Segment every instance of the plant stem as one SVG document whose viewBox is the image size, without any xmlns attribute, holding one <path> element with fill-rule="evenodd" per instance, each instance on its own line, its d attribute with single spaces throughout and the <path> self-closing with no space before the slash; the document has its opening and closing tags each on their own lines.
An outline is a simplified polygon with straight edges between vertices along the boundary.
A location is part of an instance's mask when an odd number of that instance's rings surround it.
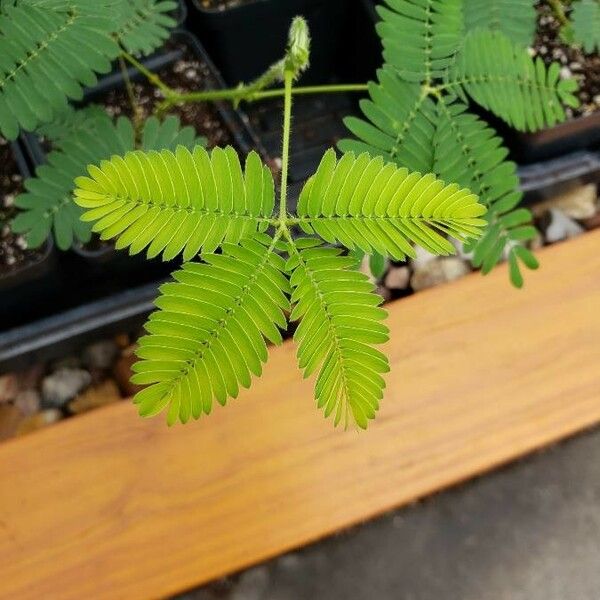
<svg viewBox="0 0 600 600">
<path fill-rule="evenodd" d="M 221 90 L 210 90 L 181 94 L 173 93 L 165 100 L 165 104 L 176 104 L 182 102 L 196 102 L 226 100 L 232 100 L 237 102 L 244 101 L 253 102 L 259 100 L 284 96 L 285 92 L 285 88 L 278 88 L 270 90 L 263 90 L 257 91 L 252 87 L 243 85 L 238 87 Z M 340 84 L 338 85 L 330 85 L 295 87 L 292 91 L 292 95 L 302 95 L 328 93 L 355 92 L 366 91 L 368 88 L 367 84 Z"/>
<path fill-rule="evenodd" d="M 152 83 L 157 87 L 168 97 L 178 95 L 174 91 L 161 80 L 159 76 L 153 73 L 149 70 L 129 53 L 122 51 L 121 56 L 126 60 L 148 79 Z"/>
<path fill-rule="evenodd" d="M 560 0 L 548 0 L 548 3 L 554 15 L 561 25 L 568 25 L 569 21 L 564 11 L 564 8 Z"/>
<path fill-rule="evenodd" d="M 141 126 L 141 116 L 133 88 L 125 62 L 122 56 L 119 56 L 119 62 L 120 68 L 124 81 L 125 88 L 130 102 L 133 114 L 133 119 L 136 141 L 137 142 Z"/>
<path fill-rule="evenodd" d="M 282 226 L 285 222 L 287 211 L 287 183 L 288 175 L 289 153 L 291 126 L 292 92 L 292 84 L 295 73 L 286 70 L 284 73 L 284 109 L 283 132 L 282 157 L 282 163 L 279 216 Z"/>
</svg>

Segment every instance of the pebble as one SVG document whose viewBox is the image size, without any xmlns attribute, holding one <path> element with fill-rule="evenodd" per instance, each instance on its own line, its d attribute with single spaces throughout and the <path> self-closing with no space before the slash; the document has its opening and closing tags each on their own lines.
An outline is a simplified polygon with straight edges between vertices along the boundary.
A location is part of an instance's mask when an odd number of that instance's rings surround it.
<svg viewBox="0 0 600 600">
<path fill-rule="evenodd" d="M 593 217 L 599 211 L 596 205 L 597 195 L 597 189 L 595 183 L 591 183 L 586 185 L 574 187 L 562 193 L 540 203 L 533 207 L 533 211 L 536 216 L 541 216 L 543 213 L 552 208 L 557 208 L 568 217 L 581 220 Z"/>
<path fill-rule="evenodd" d="M 90 384 L 91 380 L 91 376 L 89 372 L 81 369 L 61 368 L 50 375 L 45 377 L 42 382 L 42 396 L 44 404 L 54 407 L 62 407 Z"/>
<path fill-rule="evenodd" d="M 439 257 L 436 255 L 431 253 L 419 246 L 415 246 L 415 250 L 416 254 L 415 258 L 411 259 L 411 265 L 416 268 L 423 266 L 428 263 L 437 259 Z"/>
<path fill-rule="evenodd" d="M 113 403 L 121 399 L 120 391 L 115 381 L 111 379 L 107 379 L 102 383 L 88 389 L 69 403 L 69 408 L 72 413 L 78 414 Z"/>
<path fill-rule="evenodd" d="M 583 226 L 588 230 L 590 230 L 595 229 L 600 227 L 600 212 L 599 212 L 592 217 L 583 221 Z"/>
<path fill-rule="evenodd" d="M 21 390 L 27 390 L 37 388 L 40 381 L 44 373 L 45 368 L 43 363 L 38 363 L 25 370 L 20 372 L 18 376 L 19 378 L 19 386 Z"/>
<path fill-rule="evenodd" d="M 415 291 L 423 290 L 439 284 L 455 280 L 469 273 L 471 270 L 468 264 L 463 260 L 457 257 L 444 257 L 427 263 L 416 268 L 411 279 L 411 285 Z"/>
<path fill-rule="evenodd" d="M 19 389 L 18 378 L 15 373 L 7 373 L 7 374 L 0 376 L 0 403 L 5 403 L 10 401 L 14 399 L 17 394 Z"/>
<path fill-rule="evenodd" d="M 560 77 L 563 79 L 570 79 L 572 76 L 571 70 L 566 66 L 563 66 L 560 70 Z"/>
<path fill-rule="evenodd" d="M 15 434 L 19 425 L 23 419 L 23 415 L 19 409 L 9 403 L 5 405 L 0 405 L 0 441 L 10 438 Z"/>
<path fill-rule="evenodd" d="M 384 302 L 390 301 L 392 297 L 391 290 L 385 286 L 379 284 L 376 288 L 375 292 L 383 298 Z"/>
<path fill-rule="evenodd" d="M 98 369 L 102 370 L 110 368 L 119 352 L 119 349 L 115 341 L 111 340 L 102 340 L 90 345 L 83 350 L 83 363 L 88 367 L 92 369 Z"/>
<path fill-rule="evenodd" d="M 386 288 L 396 290 L 402 290 L 408 287 L 410 280 L 410 269 L 406 266 L 391 266 L 385 277 L 384 284 Z"/>
<path fill-rule="evenodd" d="M 63 418 L 63 415 L 61 411 L 55 408 L 47 409 L 27 417 L 21 421 L 16 431 L 17 436 L 23 435 L 41 429 L 57 422 Z"/>
<path fill-rule="evenodd" d="M 134 395 L 143 389 L 143 386 L 137 385 L 130 382 L 130 379 L 133 374 L 131 369 L 132 365 L 138 360 L 134 354 L 135 346 L 131 346 L 124 350 L 121 357 L 118 359 L 113 368 L 113 376 L 117 383 L 123 395 L 129 397 Z"/>
<path fill-rule="evenodd" d="M 15 399 L 14 404 L 24 415 L 28 416 L 34 414 L 40 410 L 41 400 L 39 392 L 33 389 L 19 391 Z"/>
<path fill-rule="evenodd" d="M 471 262 L 473 255 L 473 251 L 467 252 L 465 251 L 463 243 L 453 238 L 449 238 L 454 247 L 456 251 L 456 255 L 466 261 Z"/>
<path fill-rule="evenodd" d="M 565 215 L 561 210 L 554 208 L 549 210 L 551 219 L 545 233 L 545 238 L 548 243 L 553 243 L 579 235 L 584 232 L 584 228 L 576 222 Z"/>
</svg>

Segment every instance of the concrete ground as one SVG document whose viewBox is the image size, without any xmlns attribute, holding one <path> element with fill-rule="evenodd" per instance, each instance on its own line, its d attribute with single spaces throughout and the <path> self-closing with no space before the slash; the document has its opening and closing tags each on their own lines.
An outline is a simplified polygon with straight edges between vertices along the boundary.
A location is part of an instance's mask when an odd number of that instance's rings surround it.
<svg viewBox="0 0 600 600">
<path fill-rule="evenodd" d="M 523 600 L 600 600 L 600 429 L 585 434 L 488 475 L 298 551 L 182 596 L 178 600 Z"/>
</svg>

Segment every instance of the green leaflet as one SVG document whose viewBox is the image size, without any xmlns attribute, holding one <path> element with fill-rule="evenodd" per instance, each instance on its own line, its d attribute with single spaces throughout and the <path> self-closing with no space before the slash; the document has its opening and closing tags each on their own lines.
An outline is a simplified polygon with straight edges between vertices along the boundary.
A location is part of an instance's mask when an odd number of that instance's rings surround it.
<svg viewBox="0 0 600 600">
<path fill-rule="evenodd" d="M 51 10 L 22 1 L 15 6 L 3 3 L 0 18 L 0 134 L 12 140 L 16 137 L 20 127 L 31 131 L 40 123 L 50 121 L 57 112 L 64 110 L 68 98 L 82 99 L 82 86 L 92 86 L 96 81 L 96 74 L 109 72 L 112 60 L 119 54 L 118 44 L 110 37 L 114 27 L 112 19 L 106 16 L 106 8 L 103 3 L 80 0 L 67 10 Z"/>
<path fill-rule="evenodd" d="M 577 106 L 579 102 L 572 93 L 578 88 L 574 79 L 560 79 L 560 66 L 553 62 L 548 69 L 540 58 L 533 60 L 523 49 L 499 32 L 476 30 L 468 34 L 447 77 L 447 83 L 458 92 L 460 86 L 479 104 L 503 119 L 514 128 L 523 131 L 533 131 L 565 120 L 564 105 Z"/>
<path fill-rule="evenodd" d="M 134 365 L 133 382 L 150 386 L 134 397 L 142 416 L 153 416 L 167 407 L 168 423 L 185 422 L 211 412 L 214 400 L 223 406 L 229 398 L 236 398 L 240 389 L 249 387 L 253 375 L 259 376 L 268 357 L 265 339 L 273 343 L 281 343 L 280 328 L 285 329 L 286 321 L 283 311 L 289 310 L 289 281 L 283 274 L 284 262 L 274 251 L 275 240 L 259 237 L 253 240 L 244 240 L 239 245 L 223 244 L 222 254 L 203 254 L 204 263 L 187 263 L 173 275 L 174 281 L 163 285 L 156 303 L 159 309 L 151 315 L 146 325 L 148 335 L 140 340 L 137 355 L 141 360 Z"/>
<path fill-rule="evenodd" d="M 129 53 L 147 55 L 163 44 L 170 34 L 170 30 L 175 26 L 176 22 L 171 15 L 178 6 L 177 2 L 170 0 L 130 0 L 119 2 L 116 14 L 117 25 L 115 31 L 120 42 Z"/>
<path fill-rule="evenodd" d="M 525 48 L 532 44 L 536 27 L 536 12 L 533 0 L 463 0 L 463 10 L 465 21 L 465 28 L 467 32 L 477 29 L 484 29 L 501 32 L 520 46 Z"/>
<path fill-rule="evenodd" d="M 88 119 L 80 121 L 76 111 L 64 113 L 62 118 L 65 125 L 62 135 L 54 138 L 59 149 L 48 154 L 47 163 L 36 170 L 36 176 L 25 181 L 26 193 L 20 194 L 15 200 L 15 205 L 23 210 L 12 221 L 11 227 L 14 231 L 26 234 L 28 245 L 32 247 L 40 246 L 52 231 L 58 248 L 65 250 L 71 247 L 75 240 L 88 241 L 91 236 L 91 225 L 81 221 L 82 209 L 74 203 L 72 197 L 75 186 L 74 180 L 84 174 L 89 163 L 97 163 L 116 154 L 123 154 L 134 148 L 134 133 L 132 123 L 122 116 L 114 124 L 108 116 L 89 109 Z M 194 130 L 190 127 L 181 128 L 177 118 L 172 116 L 160 122 L 154 117 L 147 120 L 142 133 L 142 146 L 147 149 L 175 148 L 180 145 L 192 147 L 203 140 L 196 139 Z M 68 122 L 75 123 L 76 127 L 69 126 Z M 52 127 L 48 129 L 49 134 L 53 133 Z"/>
<path fill-rule="evenodd" d="M 573 39 L 579 45 L 588 53 L 600 51 L 600 2 L 597 0 L 581 0 L 573 3 L 572 15 L 571 18 Z"/>
<path fill-rule="evenodd" d="M 523 281 L 519 269 L 520 249 L 515 255 L 515 249 L 524 242 L 536 236 L 538 232 L 531 226 L 532 216 L 527 209 L 517 207 L 523 195 L 518 190 L 518 180 L 515 163 L 505 160 L 508 152 L 495 132 L 479 119 L 467 112 L 467 106 L 449 99 L 440 102 L 438 106 L 438 126 L 434 140 L 435 152 L 434 170 L 443 178 L 450 178 L 467 187 L 479 195 L 481 201 L 488 209 L 486 216 L 489 224 L 480 240 L 467 243 L 467 248 L 474 250 L 473 265 L 481 268 L 484 274 L 489 272 L 506 254 L 511 261 L 510 277 L 514 285 L 521 288 Z"/>
<path fill-rule="evenodd" d="M 461 41 L 463 30 L 463 19 L 461 9 L 461 0 L 385 0 L 386 6 L 378 6 L 377 10 L 382 20 L 377 26 L 377 30 L 382 40 L 384 49 L 383 56 L 386 64 L 393 66 L 405 80 L 415 82 L 430 82 L 439 77 L 448 66 Z"/>
<path fill-rule="evenodd" d="M 442 234 L 448 234 L 462 241 L 479 236 L 486 221 L 480 218 L 486 210 L 477 200 L 477 196 L 456 184 L 448 185 L 431 174 L 422 175 L 383 161 L 382 157 L 372 158 L 366 152 L 357 157 L 352 153 L 347 153 L 337 162 L 334 151 L 329 151 L 325 155 L 316 173 L 306 184 L 299 198 L 298 211 L 301 227 L 308 233 L 314 232 L 328 242 L 341 244 L 352 249 L 356 247 L 366 252 L 375 252 L 399 259 L 415 255 L 413 244 L 418 244 L 432 253 L 444 255 L 454 253 L 454 247 Z"/>
<path fill-rule="evenodd" d="M 344 139 L 339 142 L 338 146 L 342 152 L 352 151 L 359 154 L 365 151 L 415 171 L 426 172 L 431 170 L 433 162 L 433 139 L 436 117 L 435 102 L 427 95 L 423 95 L 419 84 L 405 81 L 388 67 L 378 71 L 378 83 L 370 82 L 369 87 L 370 99 L 360 100 L 360 107 L 366 119 L 347 117 L 344 121 L 347 127 L 358 139 Z"/>
<path fill-rule="evenodd" d="M 292 300 L 295 306 L 290 319 L 301 321 L 293 337 L 298 345 L 298 362 L 306 377 L 319 368 L 315 389 L 315 400 L 326 416 L 332 416 L 336 425 L 343 421 L 347 426 L 350 414 L 359 427 L 366 428 L 369 420 L 375 417 L 386 384 L 380 374 L 390 371 L 387 357 L 374 347 L 388 340 L 388 329 L 382 322 L 388 313 L 379 306 L 383 299 L 374 293 L 374 287 L 365 275 L 352 269 L 355 260 L 341 255 L 340 249 L 317 247 L 299 250 L 291 244 L 292 266 L 291 272 Z"/>
<path fill-rule="evenodd" d="M 92 165 L 88 169 L 90 176 L 76 178 L 75 202 L 87 211 L 82 216 L 84 221 L 96 221 L 92 229 L 101 234 L 102 239 L 116 238 L 117 249 L 128 247 L 132 255 L 148 247 L 148 257 L 153 257 L 162 252 L 164 261 L 182 253 L 184 260 L 189 260 L 201 251 L 212 252 L 224 242 L 237 243 L 242 239 L 266 228 L 274 204 L 274 187 L 271 171 L 263 165 L 255 152 L 250 152 L 243 172 L 236 151 L 231 147 L 214 149 L 210 153 L 198 145 L 192 152 L 180 145 L 175 152 L 164 150 L 160 152 L 128 152 L 124 157 L 116 156 L 100 163 L 100 168 Z"/>
</svg>

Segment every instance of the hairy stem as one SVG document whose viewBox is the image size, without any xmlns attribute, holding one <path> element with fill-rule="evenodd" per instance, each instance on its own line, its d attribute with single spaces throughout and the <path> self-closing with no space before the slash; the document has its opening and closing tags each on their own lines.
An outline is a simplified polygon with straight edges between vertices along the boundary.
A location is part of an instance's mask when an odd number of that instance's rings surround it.
<svg viewBox="0 0 600 600">
<path fill-rule="evenodd" d="M 568 17 L 567 19 L 561 0 L 548 0 L 548 3 L 555 17 L 563 26 L 569 23 Z"/>
<path fill-rule="evenodd" d="M 119 56 L 119 63 L 124 82 L 125 87 L 132 110 L 136 144 L 138 140 L 142 124 L 142 117 L 139 106 L 138 106 L 133 88 L 125 62 L 122 56 Z"/>
<path fill-rule="evenodd" d="M 250 86 L 241 85 L 235 88 L 220 90 L 210 90 L 194 92 L 183 94 L 172 93 L 164 102 L 165 105 L 170 105 L 189 102 L 202 102 L 207 101 L 230 100 L 238 103 L 242 101 L 251 102 L 272 98 L 281 97 L 285 95 L 285 88 L 278 88 L 270 90 L 257 90 Z M 329 93 L 356 92 L 367 91 L 368 87 L 367 84 L 340 84 L 338 85 L 328 85 L 297 87 L 292 90 L 292 95 L 303 95 Z"/>
<path fill-rule="evenodd" d="M 287 212 L 287 187 L 291 125 L 292 95 L 292 85 L 294 77 L 294 73 L 286 70 L 284 73 L 284 109 L 283 132 L 282 155 L 282 161 L 281 182 L 279 216 L 281 223 L 285 223 Z"/>
<path fill-rule="evenodd" d="M 165 96 L 170 97 L 178 94 L 161 80 L 159 76 L 152 72 L 131 55 L 123 50 L 120 55 L 133 66 L 153 84 L 163 92 Z"/>
</svg>

